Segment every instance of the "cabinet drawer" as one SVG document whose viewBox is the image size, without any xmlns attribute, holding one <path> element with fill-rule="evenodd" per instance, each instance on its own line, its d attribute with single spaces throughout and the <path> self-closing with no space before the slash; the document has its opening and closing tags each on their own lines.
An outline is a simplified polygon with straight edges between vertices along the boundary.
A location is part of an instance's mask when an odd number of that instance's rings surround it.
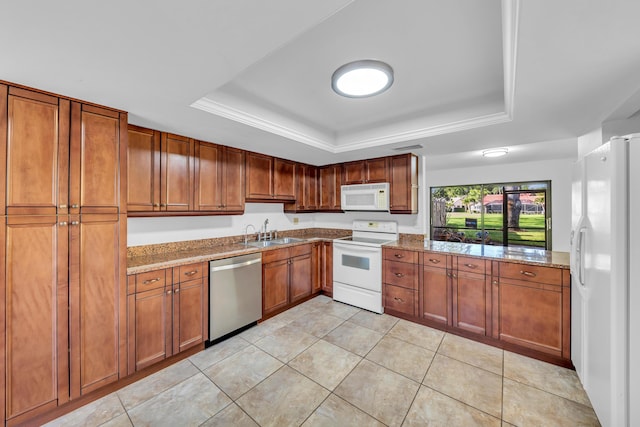
<svg viewBox="0 0 640 427">
<path fill-rule="evenodd" d="M 412 290 L 396 286 L 384 284 L 384 307 L 389 309 L 407 314 L 412 316 L 416 316 L 415 309 L 415 292 Z"/>
<path fill-rule="evenodd" d="M 386 260 L 383 265 L 384 273 L 384 280 L 385 284 L 389 284 L 415 290 L 417 289 L 418 275 L 417 277 L 418 264 L 411 264 L 403 262 L 391 261 Z"/>
<path fill-rule="evenodd" d="M 485 260 L 480 259 L 476 258 L 466 257 L 457 257 L 457 267 L 458 271 L 464 271 L 474 273 L 485 274 L 486 269 L 485 264 Z"/>
<path fill-rule="evenodd" d="M 501 262 L 499 268 L 499 275 L 500 277 L 520 280 L 533 282 L 562 285 L 562 269 L 558 268 L 528 265 L 524 264 L 510 263 Z"/>
<path fill-rule="evenodd" d="M 311 244 L 301 244 L 303 245 L 298 245 L 290 247 L 289 250 L 290 257 L 294 257 L 309 254 L 311 253 Z"/>
<path fill-rule="evenodd" d="M 265 264 L 276 261 L 289 258 L 290 254 L 289 248 L 283 248 L 279 249 L 276 249 L 264 251 L 262 255 L 262 263 Z"/>
<path fill-rule="evenodd" d="M 164 269 L 162 270 L 156 270 L 144 273 L 140 273 L 135 276 L 136 288 L 136 292 L 141 292 L 153 289 L 162 288 L 165 286 L 166 280 L 166 270 Z"/>
<path fill-rule="evenodd" d="M 386 260 L 399 261 L 416 264 L 418 263 L 418 253 L 413 251 L 385 248 L 384 251 L 384 257 Z"/>
<path fill-rule="evenodd" d="M 173 282 L 176 283 L 184 282 L 185 281 L 198 279 L 203 277 L 203 269 L 206 263 L 195 263 L 173 268 Z"/>
<path fill-rule="evenodd" d="M 439 268 L 447 268 L 447 256 L 446 254 L 431 252 L 424 252 L 423 257 L 423 263 L 425 267 L 429 266 Z"/>
</svg>

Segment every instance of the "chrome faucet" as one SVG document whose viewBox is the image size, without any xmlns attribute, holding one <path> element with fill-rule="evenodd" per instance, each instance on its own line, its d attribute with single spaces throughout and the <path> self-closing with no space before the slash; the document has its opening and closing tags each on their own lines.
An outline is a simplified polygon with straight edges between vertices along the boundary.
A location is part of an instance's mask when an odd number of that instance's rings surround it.
<svg viewBox="0 0 640 427">
<path fill-rule="evenodd" d="M 244 243 L 247 244 L 248 242 L 248 228 L 251 227 L 252 227 L 255 234 L 256 230 L 255 228 L 252 224 L 248 224 L 245 228 L 244 239 Z"/>
<path fill-rule="evenodd" d="M 267 233 L 267 226 L 269 222 L 268 217 L 264 222 L 262 229 L 260 233 L 258 233 L 258 240 L 271 240 L 272 238 L 272 233 Z"/>
</svg>

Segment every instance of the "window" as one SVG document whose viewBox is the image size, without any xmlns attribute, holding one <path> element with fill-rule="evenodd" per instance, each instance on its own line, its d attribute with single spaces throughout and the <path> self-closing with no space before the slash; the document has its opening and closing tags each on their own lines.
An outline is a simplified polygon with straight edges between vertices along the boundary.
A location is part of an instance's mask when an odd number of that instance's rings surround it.
<svg viewBox="0 0 640 427">
<path fill-rule="evenodd" d="M 438 240 L 471 243 L 481 243 L 493 245 L 533 247 L 551 250 L 550 205 L 551 181 L 538 181 L 536 182 L 524 182 L 435 187 L 431 187 L 431 240 Z"/>
</svg>

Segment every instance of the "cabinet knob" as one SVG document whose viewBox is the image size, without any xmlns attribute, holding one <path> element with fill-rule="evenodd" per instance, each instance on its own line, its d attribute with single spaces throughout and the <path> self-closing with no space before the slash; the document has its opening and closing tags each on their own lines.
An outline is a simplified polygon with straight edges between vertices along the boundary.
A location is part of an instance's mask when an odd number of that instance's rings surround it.
<svg viewBox="0 0 640 427">
<path fill-rule="evenodd" d="M 59 209 L 66 209 L 67 207 L 67 205 L 63 204 L 59 206 Z"/>
<path fill-rule="evenodd" d="M 180 289 L 178 288 L 177 287 L 174 291 L 175 294 L 179 293 Z"/>
<path fill-rule="evenodd" d="M 61 226 L 66 226 L 68 223 L 66 221 L 62 221 L 58 224 Z"/>
<path fill-rule="evenodd" d="M 520 274 L 530 277 L 536 277 L 536 274 L 532 272 L 526 271 L 521 270 L 520 273 Z"/>
<path fill-rule="evenodd" d="M 77 204 L 73 204 L 72 203 L 71 208 L 75 209 L 79 207 L 79 205 Z"/>
<path fill-rule="evenodd" d="M 498 281 L 497 280 L 493 280 L 492 283 L 494 285 L 498 285 Z"/>
<path fill-rule="evenodd" d="M 477 265 L 468 263 L 465 263 L 464 266 L 468 267 L 466 268 L 476 269 L 477 267 Z"/>
<path fill-rule="evenodd" d="M 154 207 L 158 207 L 161 206 L 157 203 L 154 203 L 153 206 Z"/>
<path fill-rule="evenodd" d="M 79 221 L 71 221 L 71 225 L 78 225 L 79 223 Z"/>
<path fill-rule="evenodd" d="M 168 295 L 172 294 L 172 290 L 169 290 L 165 293 Z"/>
</svg>

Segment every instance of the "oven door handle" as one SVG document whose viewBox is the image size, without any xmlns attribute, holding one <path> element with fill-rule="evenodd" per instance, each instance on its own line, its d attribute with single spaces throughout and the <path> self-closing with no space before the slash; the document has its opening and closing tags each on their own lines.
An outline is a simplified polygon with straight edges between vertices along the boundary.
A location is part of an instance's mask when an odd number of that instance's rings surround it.
<svg viewBox="0 0 640 427">
<path fill-rule="evenodd" d="M 340 250 L 349 254 L 355 255 L 368 254 L 377 254 L 381 253 L 381 247 L 373 247 L 358 245 L 349 244 L 334 242 L 334 253 L 336 250 Z"/>
</svg>

